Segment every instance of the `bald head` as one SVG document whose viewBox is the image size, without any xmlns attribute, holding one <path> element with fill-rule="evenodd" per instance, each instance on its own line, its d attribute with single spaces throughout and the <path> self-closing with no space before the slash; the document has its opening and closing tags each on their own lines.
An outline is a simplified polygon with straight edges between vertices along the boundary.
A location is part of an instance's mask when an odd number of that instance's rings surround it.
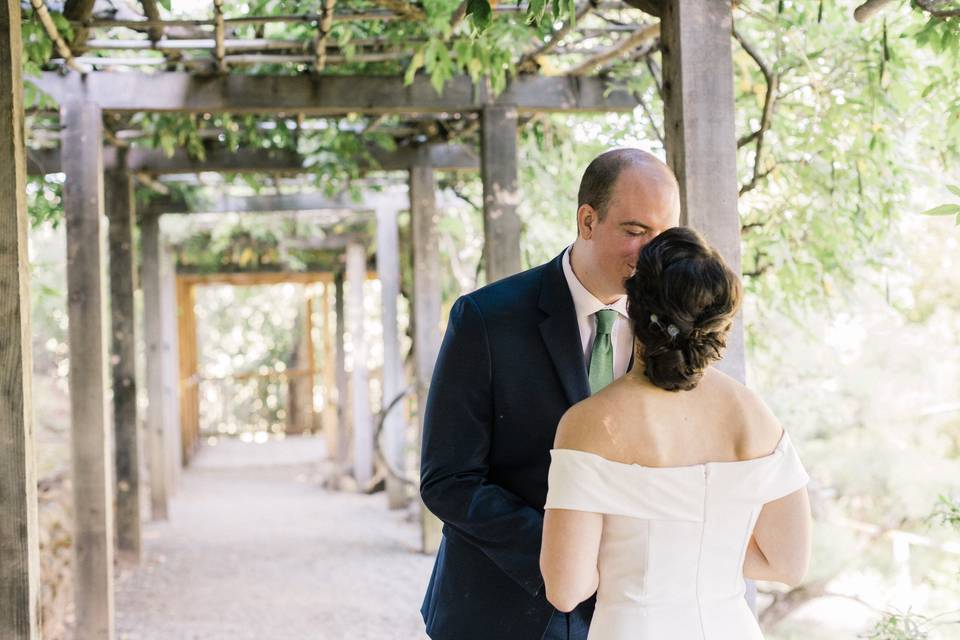
<svg viewBox="0 0 960 640">
<path fill-rule="evenodd" d="M 608 151 L 596 157 L 588 166 L 583 175 L 578 194 L 578 209 L 584 205 L 589 205 L 595 210 L 601 222 L 605 217 L 618 179 L 625 172 L 630 174 L 630 180 L 645 184 L 647 191 L 656 191 L 667 208 L 679 218 L 679 187 L 675 176 L 668 166 L 651 153 L 635 148 L 625 148 Z"/>
</svg>

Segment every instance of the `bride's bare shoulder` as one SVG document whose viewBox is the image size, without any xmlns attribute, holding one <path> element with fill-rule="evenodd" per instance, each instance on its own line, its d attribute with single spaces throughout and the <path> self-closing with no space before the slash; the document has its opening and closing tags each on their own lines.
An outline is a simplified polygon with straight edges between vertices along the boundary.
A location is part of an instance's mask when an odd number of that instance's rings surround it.
<svg viewBox="0 0 960 640">
<path fill-rule="evenodd" d="M 598 401 L 597 397 L 590 397 L 570 407 L 563 415 L 558 425 L 554 442 L 554 448 L 574 449 L 582 451 L 595 452 L 598 444 L 595 440 L 597 430 L 595 426 L 602 417 L 603 411 L 602 407 L 604 403 Z"/>
<path fill-rule="evenodd" d="M 783 432 L 783 428 L 780 422 L 760 394 L 727 374 L 711 367 L 713 374 L 710 379 L 717 389 L 726 399 L 726 411 L 728 422 L 739 425 L 741 457 L 748 458 L 765 455 L 776 447 Z"/>
</svg>

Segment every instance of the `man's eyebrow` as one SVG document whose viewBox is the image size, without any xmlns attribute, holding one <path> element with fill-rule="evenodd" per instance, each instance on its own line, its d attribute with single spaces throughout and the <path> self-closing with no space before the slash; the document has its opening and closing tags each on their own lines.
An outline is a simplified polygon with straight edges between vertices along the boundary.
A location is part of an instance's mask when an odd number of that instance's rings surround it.
<svg viewBox="0 0 960 640">
<path fill-rule="evenodd" d="M 644 223 L 637 221 L 627 221 L 620 223 L 620 226 L 639 226 L 645 228 L 643 229 L 652 230 L 652 227 Z"/>
</svg>

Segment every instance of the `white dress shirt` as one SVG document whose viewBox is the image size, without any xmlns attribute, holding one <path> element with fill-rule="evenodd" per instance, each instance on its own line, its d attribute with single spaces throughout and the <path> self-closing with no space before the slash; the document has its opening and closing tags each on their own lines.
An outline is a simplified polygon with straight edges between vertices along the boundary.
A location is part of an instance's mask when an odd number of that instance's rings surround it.
<svg viewBox="0 0 960 640">
<path fill-rule="evenodd" d="M 625 374 L 629 365 L 633 351 L 634 339 L 633 329 L 627 314 L 627 307 L 625 294 L 609 305 L 604 304 L 585 288 L 572 270 L 571 257 L 572 245 L 565 251 L 562 262 L 564 272 L 573 300 L 579 329 L 585 364 L 588 371 L 597 324 L 596 312 L 603 309 L 612 309 L 618 312 L 618 316 L 614 324 L 611 337 L 614 353 L 614 380 Z"/>
</svg>

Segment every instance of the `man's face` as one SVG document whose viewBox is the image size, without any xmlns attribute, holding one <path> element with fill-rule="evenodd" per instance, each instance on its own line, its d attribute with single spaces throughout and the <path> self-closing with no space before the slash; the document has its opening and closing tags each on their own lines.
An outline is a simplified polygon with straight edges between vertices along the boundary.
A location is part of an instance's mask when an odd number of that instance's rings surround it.
<svg viewBox="0 0 960 640">
<path fill-rule="evenodd" d="M 675 184 L 663 169 L 626 167 L 620 174 L 614 184 L 604 220 L 600 221 L 596 213 L 592 216 L 584 216 L 581 207 L 580 224 L 581 235 L 590 241 L 594 267 L 612 287 L 622 288 L 623 281 L 634 273 L 638 254 L 642 247 L 663 231 L 679 225 L 679 206 Z"/>
</svg>

